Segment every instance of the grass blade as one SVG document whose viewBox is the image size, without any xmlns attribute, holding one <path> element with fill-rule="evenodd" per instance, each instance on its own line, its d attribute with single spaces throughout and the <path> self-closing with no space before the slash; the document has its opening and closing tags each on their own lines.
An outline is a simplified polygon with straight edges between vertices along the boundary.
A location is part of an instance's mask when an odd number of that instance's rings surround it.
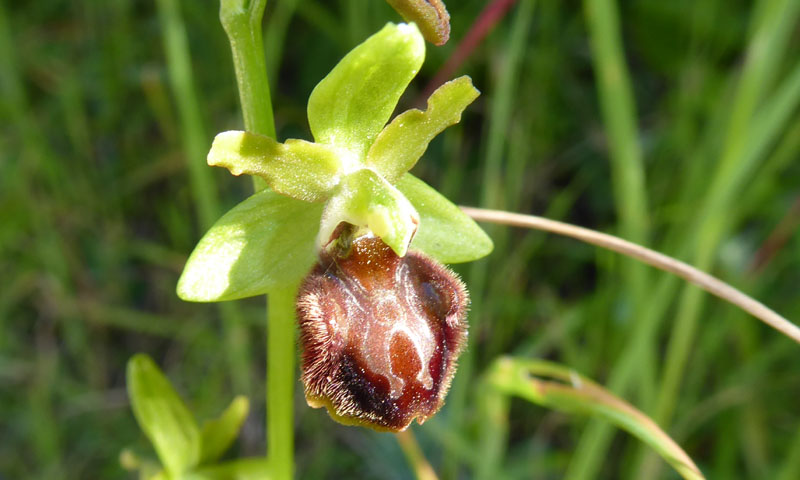
<svg viewBox="0 0 800 480">
<path fill-rule="evenodd" d="M 696 480 L 705 478 L 690 457 L 651 419 L 629 404 L 590 380 L 577 374 L 574 370 L 549 362 L 519 359 L 506 357 L 496 361 L 489 375 L 490 382 L 496 388 L 509 395 L 515 395 L 542 406 L 571 414 L 586 414 L 599 417 L 629 432 L 651 447 L 685 479 Z M 544 377 L 556 379 L 557 383 L 534 377 Z"/>
</svg>

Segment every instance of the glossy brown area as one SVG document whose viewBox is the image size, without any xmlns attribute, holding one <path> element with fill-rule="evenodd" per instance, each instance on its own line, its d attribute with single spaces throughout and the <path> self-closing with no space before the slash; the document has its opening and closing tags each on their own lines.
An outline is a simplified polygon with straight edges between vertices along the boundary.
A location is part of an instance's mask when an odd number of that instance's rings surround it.
<svg viewBox="0 0 800 480">
<path fill-rule="evenodd" d="M 399 257 L 377 237 L 363 236 L 352 241 L 348 248 L 322 253 L 319 262 L 303 282 L 298 298 L 297 309 L 303 347 L 303 379 L 307 401 L 313 407 L 327 407 L 332 416 L 343 423 L 364 425 L 386 431 L 402 431 L 416 418 L 421 423 L 440 409 L 454 373 L 456 359 L 462 349 L 466 336 L 465 316 L 468 299 L 465 287 L 450 270 L 419 252 L 410 252 L 404 257 Z"/>
</svg>

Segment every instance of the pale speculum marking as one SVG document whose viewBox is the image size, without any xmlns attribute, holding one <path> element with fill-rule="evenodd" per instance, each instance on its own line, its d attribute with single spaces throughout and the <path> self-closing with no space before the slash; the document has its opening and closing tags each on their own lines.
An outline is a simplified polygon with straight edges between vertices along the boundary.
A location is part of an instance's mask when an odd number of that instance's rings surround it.
<svg viewBox="0 0 800 480">
<path fill-rule="evenodd" d="M 393 347 L 397 336 L 404 337 L 410 344 L 419 366 L 415 379 L 427 390 L 433 389 L 433 379 L 429 370 L 430 362 L 435 350 L 435 339 L 424 313 L 418 306 L 417 296 L 410 286 L 409 273 L 406 265 L 401 265 L 395 271 L 394 284 L 380 286 L 369 291 L 356 278 L 346 283 L 345 303 L 348 317 L 363 319 L 355 326 L 339 333 L 347 336 L 346 343 L 357 347 L 368 370 L 385 378 L 389 384 L 391 398 L 396 399 L 402 395 L 405 384 L 400 372 L 395 372 L 393 358 Z M 365 304 L 371 306 L 368 310 L 364 308 Z"/>
</svg>

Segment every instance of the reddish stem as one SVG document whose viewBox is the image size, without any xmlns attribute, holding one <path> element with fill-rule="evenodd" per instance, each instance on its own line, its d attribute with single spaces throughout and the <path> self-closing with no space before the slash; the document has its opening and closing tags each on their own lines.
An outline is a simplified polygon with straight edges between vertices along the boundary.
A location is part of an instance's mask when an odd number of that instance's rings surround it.
<svg viewBox="0 0 800 480">
<path fill-rule="evenodd" d="M 777 254 L 800 228 L 800 196 L 798 196 L 794 203 L 755 254 L 748 270 L 754 274 L 759 273 Z"/>
</svg>

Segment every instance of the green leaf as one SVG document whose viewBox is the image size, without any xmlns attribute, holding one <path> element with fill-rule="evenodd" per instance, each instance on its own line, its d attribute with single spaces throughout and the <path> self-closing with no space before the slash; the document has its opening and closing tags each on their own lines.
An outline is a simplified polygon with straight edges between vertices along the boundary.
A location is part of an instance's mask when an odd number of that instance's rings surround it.
<svg viewBox="0 0 800 480">
<path fill-rule="evenodd" d="M 356 226 L 368 228 L 400 256 L 404 256 L 419 223 L 419 215 L 405 196 L 378 174 L 368 169 L 361 169 L 343 178 L 338 191 L 328 202 L 323 213 L 319 239 L 321 245 L 327 245 L 337 226 L 342 222 L 347 222 Z"/>
<path fill-rule="evenodd" d="M 230 446 L 237 437 L 243 423 L 246 419 L 249 411 L 249 402 L 247 398 L 243 396 L 237 396 L 223 413 L 217 418 L 204 423 L 201 434 L 201 452 L 200 463 L 205 464 L 212 463 L 219 459 Z"/>
<path fill-rule="evenodd" d="M 169 474 L 174 477 L 197 465 L 200 455 L 200 432 L 195 420 L 168 380 L 152 360 L 145 354 L 136 354 L 129 361 L 127 367 L 127 380 L 128 392 L 134 414 L 141 428 L 152 444 L 160 460 Z"/>
<path fill-rule="evenodd" d="M 369 148 L 392 114 L 400 97 L 423 63 L 425 52 L 424 40 L 415 24 L 387 24 L 384 28 L 348 53 L 324 79 L 313 90 L 308 103 L 308 117 L 311 130 L 317 142 L 346 148 L 353 156 L 354 162 L 363 161 Z"/>
<path fill-rule="evenodd" d="M 433 257 L 443 263 L 458 263 L 472 261 L 487 255 L 493 250 L 493 243 L 482 229 L 456 206 L 423 181 L 410 174 L 404 174 L 395 186 L 407 197 L 421 217 L 419 228 L 411 244 L 411 248 L 419 250 Z"/>
<path fill-rule="evenodd" d="M 316 260 L 315 237 L 319 227 L 322 204 L 304 202 L 285 197 L 271 191 L 265 190 L 253 195 L 232 209 L 216 222 L 200 241 L 191 255 L 178 282 L 177 292 L 180 298 L 189 301 L 208 302 L 230 300 L 263 294 L 275 288 L 281 288 L 298 283 L 308 272 Z"/>
<path fill-rule="evenodd" d="M 380 133 L 368 152 L 366 164 L 380 173 L 389 181 L 393 183 L 413 167 L 426 150 L 430 141 L 447 127 L 459 122 L 464 109 L 481 94 L 473 86 L 470 77 L 462 76 L 439 87 L 428 99 L 426 112 L 415 109 L 407 111 L 396 117 Z"/>
<path fill-rule="evenodd" d="M 580 375 L 572 369 L 550 362 L 506 357 L 497 360 L 489 371 L 488 379 L 495 388 L 508 395 L 515 395 L 542 406 L 565 412 L 598 416 L 627 431 L 651 447 L 683 477 L 688 480 L 700 480 L 704 478 L 701 472 L 689 456 L 652 420 L 640 411 L 594 382 Z M 558 382 L 542 380 L 533 376 L 555 378 Z"/>
<path fill-rule="evenodd" d="M 338 177 L 341 165 L 338 154 L 330 147 L 293 138 L 281 144 L 266 136 L 240 131 L 229 131 L 218 134 L 214 140 L 207 159 L 209 165 L 227 167 L 233 175 L 247 174 L 261 176 L 273 190 L 296 199 L 312 202 L 325 200 L 338 182 Z"/>
</svg>

